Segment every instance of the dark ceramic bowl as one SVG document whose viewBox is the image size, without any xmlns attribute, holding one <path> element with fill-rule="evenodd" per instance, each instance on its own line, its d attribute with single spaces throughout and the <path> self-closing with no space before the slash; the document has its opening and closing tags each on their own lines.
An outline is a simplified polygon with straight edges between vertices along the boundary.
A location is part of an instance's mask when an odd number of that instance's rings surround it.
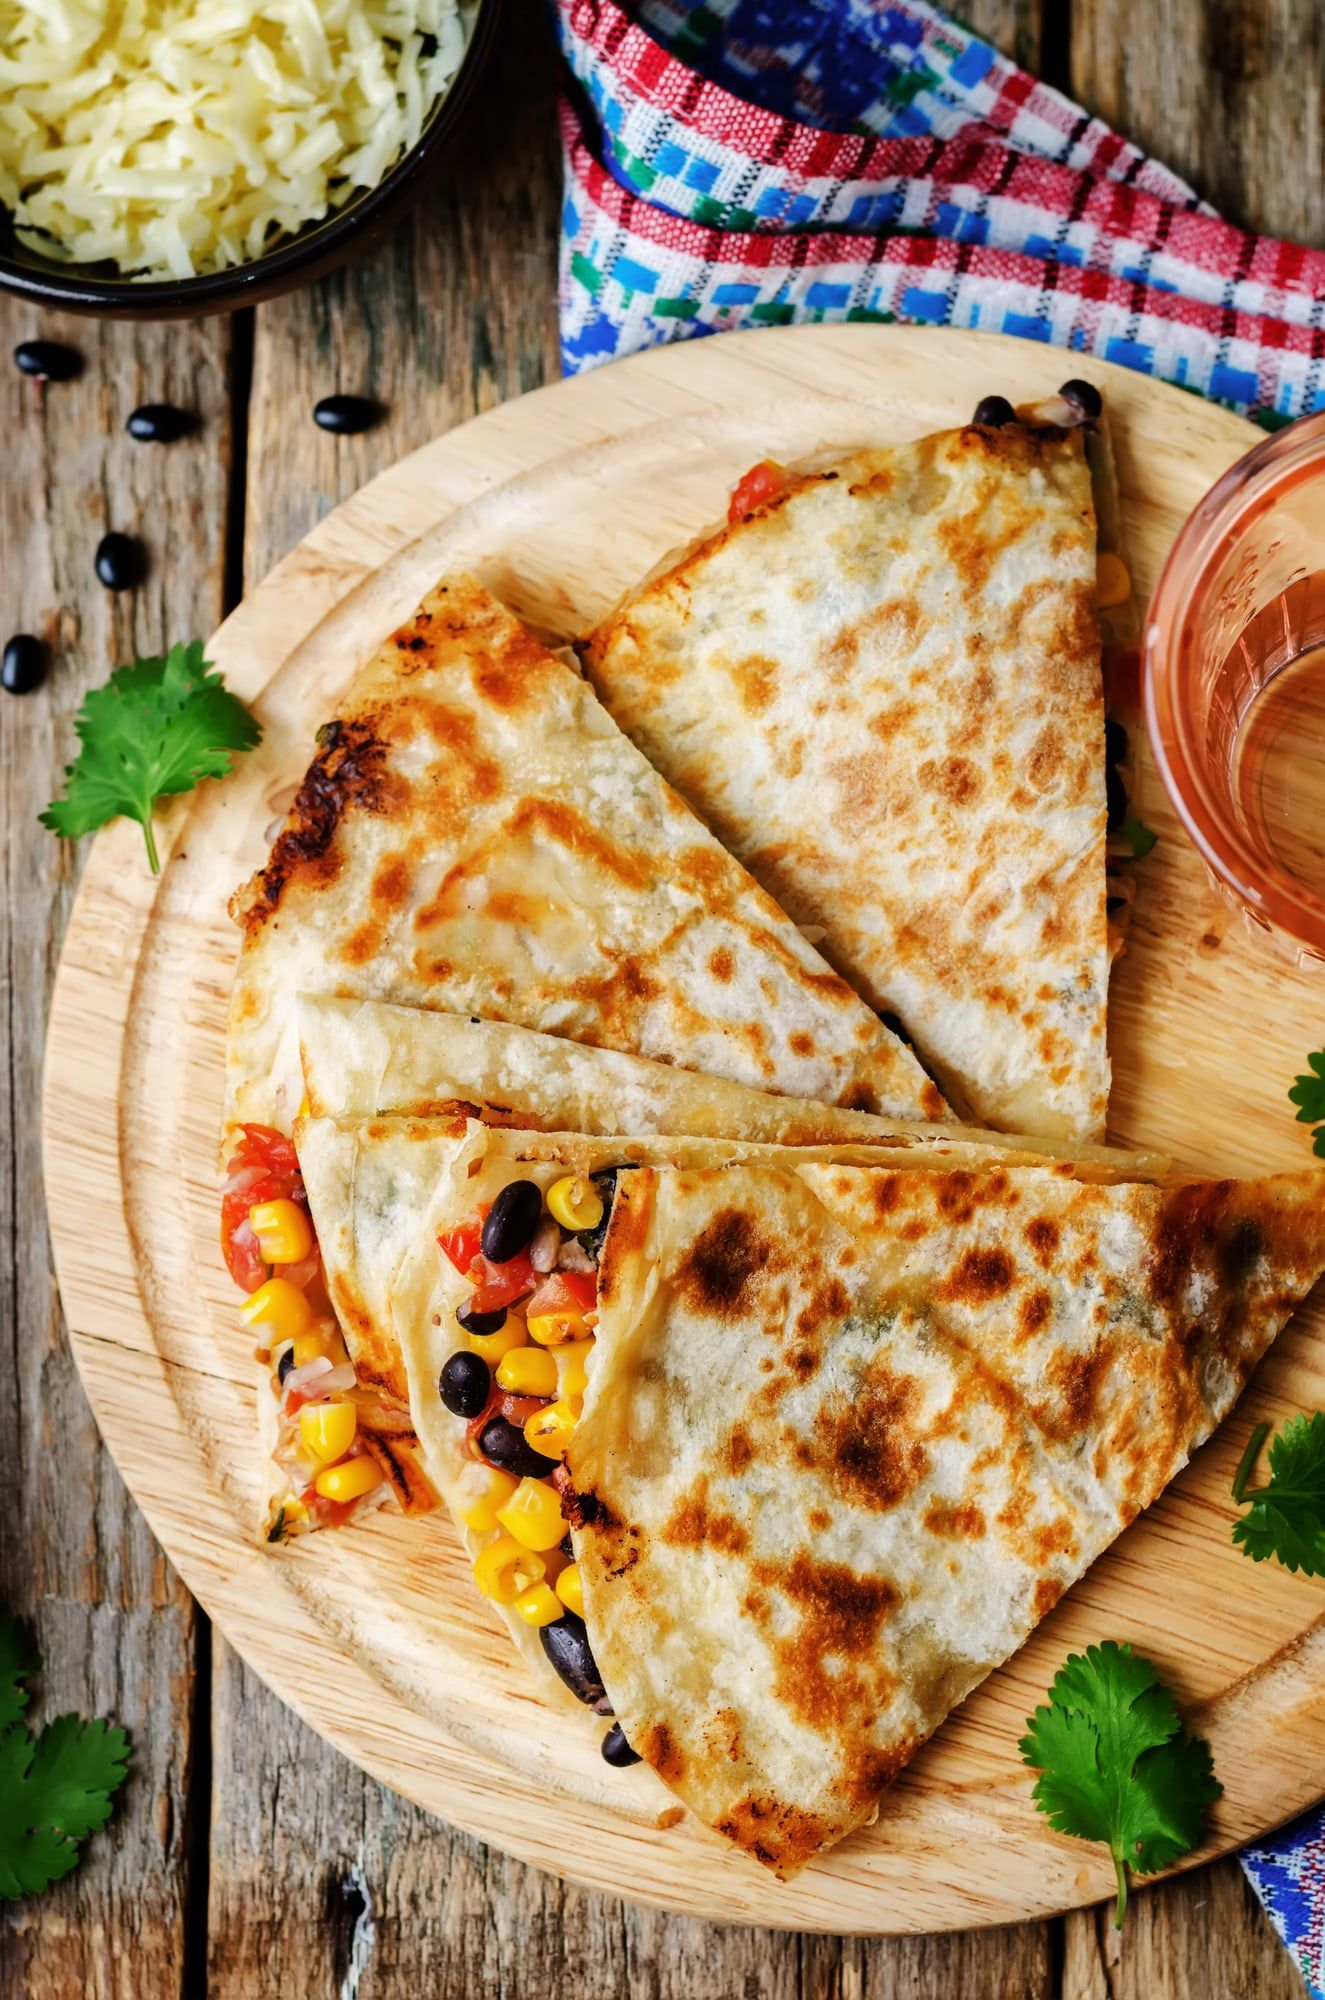
<svg viewBox="0 0 1325 2000">
<path fill-rule="evenodd" d="M 54 309 L 126 319 L 162 320 L 233 311 L 307 284 L 378 240 L 422 191 L 456 131 L 493 48 L 501 0 L 480 0 L 471 38 L 456 75 L 428 117 L 417 142 L 374 188 L 357 191 L 340 209 L 244 265 L 182 279 L 138 281 L 122 277 L 108 264 L 73 265 L 46 258 L 17 242 L 9 212 L 0 209 L 0 288 Z"/>
</svg>

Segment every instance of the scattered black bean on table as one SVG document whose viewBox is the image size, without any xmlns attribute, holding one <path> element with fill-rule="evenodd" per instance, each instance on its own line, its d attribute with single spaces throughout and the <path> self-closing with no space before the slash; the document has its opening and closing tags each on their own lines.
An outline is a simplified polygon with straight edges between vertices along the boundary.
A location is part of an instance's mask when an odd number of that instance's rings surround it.
<svg viewBox="0 0 1325 2000">
<path fill-rule="evenodd" d="M 40 640 L 30 634 L 16 634 L 6 642 L 0 667 L 0 683 L 6 692 L 17 695 L 29 693 L 40 685 L 45 675 L 45 652 Z"/>
<path fill-rule="evenodd" d="M 61 382 L 73 379 L 82 371 L 82 358 L 75 350 L 54 341 L 38 339 L 19 343 L 13 351 L 16 364 L 22 372 L 36 379 Z"/>
<path fill-rule="evenodd" d="M 95 553 L 95 567 L 98 578 L 106 588 L 117 592 L 132 588 L 140 581 L 145 571 L 145 559 L 141 544 L 129 536 L 112 530 L 101 538 Z"/>
<path fill-rule="evenodd" d="M 1003 427 L 1016 421 L 1015 412 L 1010 402 L 1004 396 L 992 395 L 984 398 L 977 404 L 973 418 L 974 424 L 991 427 Z"/>
<path fill-rule="evenodd" d="M 170 444 L 196 431 L 199 427 L 196 415 L 168 404 L 148 404 L 136 408 L 126 420 L 126 430 L 136 441 Z"/>
<path fill-rule="evenodd" d="M 358 434 L 376 426 L 386 414 L 383 406 L 372 398 L 350 394 L 335 394 L 322 399 L 314 406 L 313 417 L 318 426 L 330 433 L 338 435 Z"/>
</svg>

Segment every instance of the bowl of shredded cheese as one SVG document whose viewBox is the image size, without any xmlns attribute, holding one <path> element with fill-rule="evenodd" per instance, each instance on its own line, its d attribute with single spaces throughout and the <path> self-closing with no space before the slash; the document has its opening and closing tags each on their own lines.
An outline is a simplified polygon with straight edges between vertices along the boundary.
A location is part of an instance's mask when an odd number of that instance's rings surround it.
<svg viewBox="0 0 1325 2000">
<path fill-rule="evenodd" d="M 417 194 L 457 122 L 492 40 L 498 0 L 3 0 L 0 10 L 0 286 L 60 307 L 155 317 L 232 309 L 307 281 L 363 246 Z"/>
</svg>

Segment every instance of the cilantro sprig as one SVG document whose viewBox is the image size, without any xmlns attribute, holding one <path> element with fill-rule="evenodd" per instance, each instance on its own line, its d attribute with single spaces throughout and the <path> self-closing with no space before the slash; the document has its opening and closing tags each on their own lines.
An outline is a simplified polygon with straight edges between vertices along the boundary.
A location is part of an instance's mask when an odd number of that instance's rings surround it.
<svg viewBox="0 0 1325 2000">
<path fill-rule="evenodd" d="M 42 824 L 70 839 L 102 827 L 117 815 L 132 818 L 143 827 L 151 872 L 160 872 L 151 819 L 158 799 L 190 790 L 202 779 L 227 776 L 233 765 L 231 752 L 251 749 L 261 738 L 259 725 L 203 658 L 202 642 L 173 645 L 165 657 L 145 657 L 117 668 L 105 685 L 88 693 L 73 724 L 81 745 L 77 758 L 65 771 L 66 792 L 39 816 Z"/>
<path fill-rule="evenodd" d="M 1134 858 L 1141 859 L 1150 853 L 1157 844 L 1158 836 L 1130 809 L 1125 815 L 1118 829 L 1120 836 L 1129 842 Z"/>
<path fill-rule="evenodd" d="M 1313 1152 L 1319 1157 L 1325 1158 L 1325 1048 L 1307 1055 L 1308 1071 L 1298 1075 L 1288 1092 L 1289 1100 L 1298 1107 L 1296 1114 L 1296 1121 L 1318 1127 L 1313 1136 Z"/>
<path fill-rule="evenodd" d="M 1114 1925 L 1122 1929 L 1128 1899 L 1128 1871 L 1147 1875 L 1165 1867 L 1198 1845 L 1204 1834 L 1206 1809 L 1222 1793 L 1205 1740 L 1184 1733 L 1174 1699 L 1152 1662 L 1133 1653 L 1131 1645 L 1108 1641 L 1066 1659 L 1050 1687 L 1048 1705 L 1036 1709 L 1019 1747 L 1024 1762 L 1040 1773 L 1032 1797 L 1057 1832 L 1109 1845 L 1118 1884 Z"/>
<path fill-rule="evenodd" d="M 71 1714 L 56 1717 L 35 1736 L 22 1720 L 29 1698 L 26 1684 L 39 1672 L 39 1658 L 25 1628 L 0 1607 L 0 1899 L 10 1900 L 39 1892 L 74 1869 L 79 1856 L 79 1842 L 109 1819 L 113 1795 L 126 1775 L 129 1744 L 125 1731 L 99 1720 L 85 1721 Z"/>
<path fill-rule="evenodd" d="M 1255 1562 L 1274 1557 L 1291 1571 L 1314 1577 L 1325 1576 L 1325 1412 L 1293 1416 L 1270 1442 L 1268 1456 L 1270 1476 L 1264 1486 L 1248 1486 L 1270 1427 L 1263 1422 L 1253 1429 L 1231 1488 L 1236 1501 L 1250 1503 L 1248 1512 L 1233 1525 L 1233 1539 Z"/>
</svg>

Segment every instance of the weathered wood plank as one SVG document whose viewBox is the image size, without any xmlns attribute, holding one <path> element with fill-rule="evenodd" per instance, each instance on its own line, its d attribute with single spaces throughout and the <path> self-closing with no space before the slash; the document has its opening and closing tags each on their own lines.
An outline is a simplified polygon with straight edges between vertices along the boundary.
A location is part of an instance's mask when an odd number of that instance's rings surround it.
<svg viewBox="0 0 1325 2000">
<path fill-rule="evenodd" d="M 1305 1988 L 1302 1977 L 1265 1918 L 1235 1859 L 1228 1859 L 1148 1889 L 1131 1900 L 1123 1935 L 1114 1930 L 1111 1907 L 1073 1914 L 1066 1919 L 1061 2000 L 1153 2000 L 1153 1996 L 1199 1996 L 1206 2000 L 1303 2000 Z"/>
<path fill-rule="evenodd" d="M 35 823 L 74 747 L 69 721 L 84 691 L 124 658 L 211 628 L 220 612 L 229 445 L 228 331 L 224 324 L 141 329 L 61 320 L 0 300 L 0 431 L 7 449 L 0 494 L 4 634 L 28 629 L 49 641 L 54 661 L 46 686 L 21 700 L 0 694 L 0 787 L 5 835 L 0 961 L 8 1020 L 8 1060 L 0 1069 L 0 1212 L 6 1220 L 0 1263 L 0 1323 L 7 1352 L 0 1370 L 0 1463 L 10 1475 L 0 1519 L 0 1599 L 35 1623 L 45 1665 L 39 1714 L 71 1709 L 114 1717 L 133 1733 L 132 1772 L 110 1830 L 92 1841 L 79 1871 L 38 1900 L 0 1908 L 0 1992 L 59 2000 L 164 2000 L 183 1991 L 195 1613 L 101 1447 L 64 1335 L 46 1242 L 39 1150 L 40 1066 L 48 993 L 79 867 L 78 856 Z M 141 534 L 152 554 L 151 574 L 138 592 L 113 597 L 94 579 L 93 548 L 108 526 Z M 137 446 L 122 431 L 127 412 L 148 398 L 197 408 L 206 425 L 199 439 L 166 449 Z M 38 333 L 66 339 L 87 357 L 81 380 L 40 390 L 9 363 L 11 346 Z"/>
<path fill-rule="evenodd" d="M 1071 42 L 1073 91 L 1083 102 L 1183 175 L 1231 221 L 1315 244 L 1325 242 L 1325 16 L 1315 0 L 1160 0 L 1137 8 L 1112 0 L 1073 0 Z"/>
</svg>

